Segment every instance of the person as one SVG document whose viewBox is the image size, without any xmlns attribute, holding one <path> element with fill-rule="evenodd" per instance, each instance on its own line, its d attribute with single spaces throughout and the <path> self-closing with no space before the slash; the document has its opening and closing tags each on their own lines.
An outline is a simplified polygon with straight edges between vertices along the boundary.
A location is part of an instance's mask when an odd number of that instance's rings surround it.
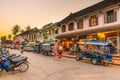
<svg viewBox="0 0 120 80">
<path fill-rule="evenodd" d="M 23 45 L 21 45 L 21 53 L 23 53 L 24 49 Z"/>
<path fill-rule="evenodd" d="M 2 61 L 2 52 L 0 50 L 0 61 Z"/>
<path fill-rule="evenodd" d="M 73 50 L 76 55 L 77 53 L 77 49 L 79 45 L 78 43 L 74 42 L 73 46 Z"/>
<path fill-rule="evenodd" d="M 58 58 L 61 59 L 63 51 L 63 47 L 61 43 L 59 43 L 58 48 Z"/>
<path fill-rule="evenodd" d="M 54 43 L 52 49 L 52 55 L 56 57 L 58 53 L 57 51 L 58 47 L 57 43 Z"/>
<path fill-rule="evenodd" d="M 81 51 L 81 47 L 80 49 L 79 43 L 77 43 L 76 48 L 76 54 L 79 54 Z"/>
<path fill-rule="evenodd" d="M 73 46 L 71 46 L 69 50 L 69 54 L 73 54 L 74 52 Z"/>
<path fill-rule="evenodd" d="M 109 48 L 110 54 L 114 54 L 115 52 L 115 46 L 111 40 L 109 40 L 107 41 L 107 45 Z"/>
</svg>

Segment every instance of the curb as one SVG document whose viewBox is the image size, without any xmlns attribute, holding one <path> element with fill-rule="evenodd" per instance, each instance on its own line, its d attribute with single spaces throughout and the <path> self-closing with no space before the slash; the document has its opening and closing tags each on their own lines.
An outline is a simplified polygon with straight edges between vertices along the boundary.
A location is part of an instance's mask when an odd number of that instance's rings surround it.
<svg viewBox="0 0 120 80">
<path fill-rule="evenodd" d="M 62 56 L 64 57 L 76 59 L 74 58 L 77 56 L 73 55 L 69 55 L 63 54 Z M 120 66 L 120 64 L 115 63 L 111 63 L 109 64 Z M 83 59 L 87 61 L 89 60 L 87 59 Z"/>
</svg>

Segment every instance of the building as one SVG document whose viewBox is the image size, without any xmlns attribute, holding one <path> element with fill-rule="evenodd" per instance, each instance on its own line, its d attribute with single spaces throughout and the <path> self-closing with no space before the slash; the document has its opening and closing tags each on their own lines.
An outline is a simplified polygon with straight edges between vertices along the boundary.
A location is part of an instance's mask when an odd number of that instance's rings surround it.
<svg viewBox="0 0 120 80">
<path fill-rule="evenodd" d="M 41 36 L 40 37 L 42 43 L 44 40 L 47 41 L 53 41 L 58 33 L 59 26 L 58 28 L 57 23 L 50 23 L 48 24 L 43 26 L 40 30 L 40 34 Z"/>
<path fill-rule="evenodd" d="M 59 29 L 59 34 L 55 37 L 59 39 L 60 39 L 63 45 L 67 47 L 69 50 L 70 44 L 74 44 L 72 43 L 77 41 L 92 40 L 101 40 L 101 41 L 110 39 L 111 40 L 112 40 L 115 45 L 116 51 L 116 53 L 120 53 L 120 0 L 105 0 L 96 4 L 86 8 L 75 13 L 71 13 L 66 17 L 58 23 L 60 28 Z"/>
<path fill-rule="evenodd" d="M 24 42 L 22 41 L 31 42 L 40 41 L 40 37 L 38 36 L 40 36 L 39 29 L 38 30 L 35 26 L 35 28 L 22 32 L 24 33 L 19 34 L 14 37 L 14 42 L 18 42 L 19 40 L 19 43 Z"/>
</svg>

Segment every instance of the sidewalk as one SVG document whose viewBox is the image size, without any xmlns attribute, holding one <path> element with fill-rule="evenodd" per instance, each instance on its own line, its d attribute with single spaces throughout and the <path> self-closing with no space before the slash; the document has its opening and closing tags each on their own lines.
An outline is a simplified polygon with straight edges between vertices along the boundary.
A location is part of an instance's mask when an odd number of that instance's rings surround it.
<svg viewBox="0 0 120 80">
<path fill-rule="evenodd" d="M 120 54 L 117 54 L 113 55 L 113 63 L 111 64 L 115 65 L 119 65 L 120 67 Z M 66 57 L 75 59 L 76 55 L 75 54 L 71 55 L 67 53 L 69 52 L 65 52 L 62 54 L 64 58 L 65 57 Z M 88 61 L 90 59 L 83 59 Z"/>
</svg>

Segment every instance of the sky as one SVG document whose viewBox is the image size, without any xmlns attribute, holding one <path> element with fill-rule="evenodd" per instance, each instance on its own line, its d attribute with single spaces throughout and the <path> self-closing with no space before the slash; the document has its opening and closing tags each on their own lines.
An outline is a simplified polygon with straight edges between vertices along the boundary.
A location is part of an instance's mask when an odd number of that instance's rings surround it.
<svg viewBox="0 0 120 80">
<path fill-rule="evenodd" d="M 72 12 L 73 13 L 85 8 L 92 5 L 97 3 L 103 0 L 0 0 L 0 37 L 4 35 L 12 34 L 11 31 L 12 27 L 17 24 L 23 29 L 25 29 L 25 27 L 29 25 L 32 27 L 30 28 L 36 27 L 40 29 L 43 26 L 49 23 L 53 22 L 53 23 L 57 22 L 61 20 L 67 16 Z"/>
</svg>

